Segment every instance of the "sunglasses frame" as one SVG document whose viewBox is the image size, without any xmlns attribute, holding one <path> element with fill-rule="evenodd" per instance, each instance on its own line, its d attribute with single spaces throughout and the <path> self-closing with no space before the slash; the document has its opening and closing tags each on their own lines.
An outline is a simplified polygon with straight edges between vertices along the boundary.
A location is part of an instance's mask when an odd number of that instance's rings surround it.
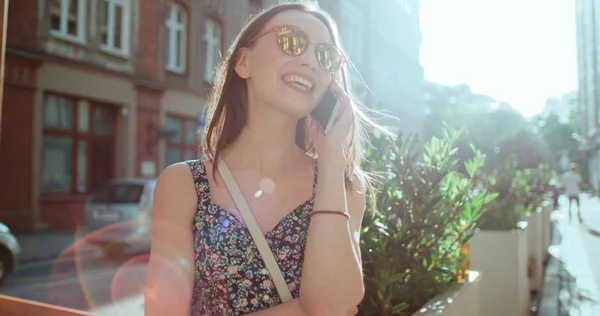
<svg viewBox="0 0 600 316">
<path fill-rule="evenodd" d="M 304 35 L 307 43 L 314 43 L 316 47 L 314 54 L 317 55 L 318 49 L 322 46 L 328 45 L 337 51 L 340 56 L 340 60 L 339 67 L 333 70 L 329 70 L 324 68 L 319 61 L 319 67 L 324 70 L 328 72 L 334 73 L 341 69 L 347 60 L 345 54 L 332 42 L 312 42 L 308 34 L 299 27 L 294 25 L 278 25 L 266 30 L 251 38 L 249 41 L 251 43 L 257 40 L 266 35 L 274 32 L 276 33 L 280 31 L 285 28 L 290 28 L 294 29 L 300 33 Z M 276 37 L 275 40 L 278 48 L 285 54 L 290 56 L 297 57 L 303 55 L 308 49 L 303 50 L 303 52 L 297 55 L 291 55 L 281 48 Z"/>
</svg>

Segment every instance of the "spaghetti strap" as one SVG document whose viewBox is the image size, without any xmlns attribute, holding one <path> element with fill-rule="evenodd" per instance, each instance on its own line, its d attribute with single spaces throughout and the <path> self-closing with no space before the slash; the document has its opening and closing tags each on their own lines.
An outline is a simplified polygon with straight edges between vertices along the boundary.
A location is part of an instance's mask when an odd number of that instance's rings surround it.
<svg viewBox="0 0 600 316">
<path fill-rule="evenodd" d="M 210 192 L 208 179 L 203 157 L 199 159 L 186 161 L 189 167 L 192 174 L 197 195 L 200 198 L 207 196 L 210 196 Z"/>
</svg>

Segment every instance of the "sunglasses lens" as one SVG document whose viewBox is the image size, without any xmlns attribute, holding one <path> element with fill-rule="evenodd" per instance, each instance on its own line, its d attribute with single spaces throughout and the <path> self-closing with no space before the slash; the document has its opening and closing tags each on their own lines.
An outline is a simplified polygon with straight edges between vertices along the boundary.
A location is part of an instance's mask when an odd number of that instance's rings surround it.
<svg viewBox="0 0 600 316">
<path fill-rule="evenodd" d="M 283 51 L 287 54 L 294 56 L 298 56 L 302 54 L 305 50 L 307 46 L 307 40 L 305 34 L 300 30 L 296 28 L 290 27 L 282 27 L 277 34 L 277 42 L 282 51 Z"/>
<path fill-rule="evenodd" d="M 332 72 L 336 71 L 340 68 L 343 61 L 343 58 L 339 50 L 332 45 L 328 44 L 323 44 L 318 48 L 317 53 L 317 58 L 321 67 L 326 70 Z"/>
</svg>

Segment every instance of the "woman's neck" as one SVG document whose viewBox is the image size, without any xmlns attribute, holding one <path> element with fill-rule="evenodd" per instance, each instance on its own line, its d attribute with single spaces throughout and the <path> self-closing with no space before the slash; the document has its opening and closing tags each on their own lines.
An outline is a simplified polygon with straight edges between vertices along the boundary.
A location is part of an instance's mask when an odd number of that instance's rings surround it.
<svg viewBox="0 0 600 316">
<path fill-rule="evenodd" d="M 271 175 L 280 171 L 288 169 L 297 166 L 298 160 L 301 156 L 302 152 L 295 143 L 296 131 L 298 120 L 284 113 L 273 107 L 265 106 L 253 106 L 249 108 L 246 126 L 242 130 L 236 141 L 230 146 L 226 152 L 227 160 L 233 165 L 238 168 L 252 170 L 263 176 Z"/>
</svg>

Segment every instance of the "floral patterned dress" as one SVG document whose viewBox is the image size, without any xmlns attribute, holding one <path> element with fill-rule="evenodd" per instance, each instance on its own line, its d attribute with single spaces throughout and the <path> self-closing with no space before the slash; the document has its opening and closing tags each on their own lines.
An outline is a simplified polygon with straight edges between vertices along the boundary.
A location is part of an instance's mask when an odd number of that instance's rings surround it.
<svg viewBox="0 0 600 316">
<path fill-rule="evenodd" d="M 192 298 L 191 315 L 243 315 L 267 309 L 281 303 L 278 293 L 247 227 L 230 212 L 211 202 L 209 186 L 205 165 L 201 159 L 187 162 L 192 172 L 198 197 L 197 211 L 193 223 L 195 276 Z M 313 207 L 317 177 L 317 171 L 315 167 L 312 197 L 297 207 L 282 219 L 265 237 L 276 259 L 294 299 L 299 296 L 300 282 L 311 211 Z"/>
</svg>

